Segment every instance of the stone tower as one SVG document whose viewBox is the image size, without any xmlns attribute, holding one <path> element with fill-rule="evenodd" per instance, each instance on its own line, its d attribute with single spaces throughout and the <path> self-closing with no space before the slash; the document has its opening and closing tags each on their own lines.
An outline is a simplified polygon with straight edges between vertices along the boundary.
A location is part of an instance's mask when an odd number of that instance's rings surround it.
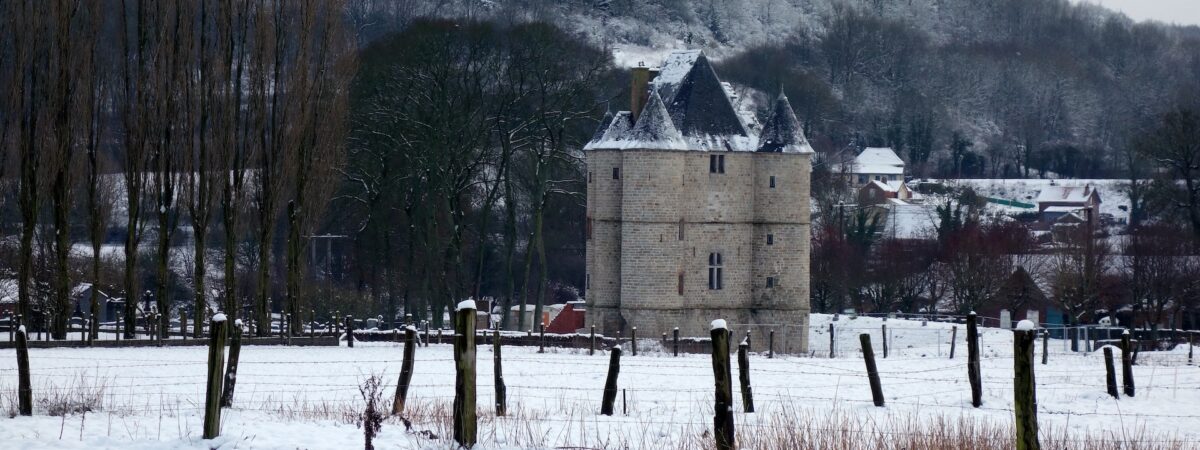
<svg viewBox="0 0 1200 450">
<path fill-rule="evenodd" d="M 646 336 L 679 328 L 682 336 L 707 336 L 712 319 L 725 318 L 737 332 L 751 328 L 761 335 L 771 328 L 777 331 L 776 351 L 806 352 L 809 305 L 810 183 L 812 151 L 786 97 L 779 95 L 759 132 L 734 107 L 729 94 L 705 56 L 700 51 L 683 51 L 670 54 L 660 69 L 634 68 L 630 111 L 622 111 L 607 119 L 585 148 L 587 167 L 587 320 L 609 336 L 638 326 Z"/>
</svg>

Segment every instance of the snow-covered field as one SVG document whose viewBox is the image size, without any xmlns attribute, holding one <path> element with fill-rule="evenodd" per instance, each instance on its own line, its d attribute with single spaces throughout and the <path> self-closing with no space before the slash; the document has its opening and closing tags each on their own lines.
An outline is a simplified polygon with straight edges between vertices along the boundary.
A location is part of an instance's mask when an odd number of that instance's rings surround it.
<svg viewBox="0 0 1200 450">
<path fill-rule="evenodd" d="M 401 346 L 390 343 L 361 343 L 355 348 L 243 347 L 234 407 L 224 413 L 221 439 L 201 441 L 206 350 L 201 347 L 94 349 L 31 349 L 35 399 L 34 417 L 0 418 L 0 447 L 28 449 L 97 448 L 223 448 L 334 449 L 361 448 L 363 437 L 352 416 L 364 406 L 358 386 L 372 374 L 384 378 L 384 399 L 390 399 L 400 367 Z M 736 425 L 744 438 L 779 427 L 779 416 L 808 417 L 819 425 L 835 419 L 842 432 L 920 433 L 919 428 L 940 421 L 973 421 L 1007 428 L 1012 421 L 1012 332 L 984 328 L 981 339 L 984 407 L 972 409 L 966 373 L 965 331 L 960 327 L 954 360 L 949 358 L 950 324 L 887 320 L 891 350 L 888 359 L 877 359 L 887 406 L 874 408 L 857 342 L 859 332 L 872 332 L 876 355 L 881 358 L 880 319 L 842 317 L 836 322 L 839 358 L 827 359 L 819 349 L 827 352 L 829 316 L 813 315 L 811 340 L 818 357 L 752 356 L 751 377 L 757 413 L 744 414 L 735 381 Z M 608 360 L 607 354 L 587 355 L 587 350 L 551 349 L 544 355 L 529 347 L 505 347 L 504 361 L 510 416 L 494 420 L 491 348 L 479 346 L 478 384 L 481 448 L 695 448 L 712 424 L 713 379 L 708 355 L 671 356 L 645 347 L 655 347 L 647 341 L 638 357 L 623 357 L 615 416 L 598 415 Z M 1100 436 L 1143 441 L 1181 440 L 1184 448 L 1200 448 L 1200 368 L 1187 365 L 1186 348 L 1160 353 L 1143 352 L 1136 367 L 1137 397 L 1114 400 L 1105 393 L 1103 353 L 1070 354 L 1061 342 L 1051 341 L 1049 365 L 1035 365 L 1039 415 L 1043 435 Z M 445 415 L 453 399 L 454 372 L 449 344 L 419 348 L 407 410 L 413 420 L 411 433 L 398 419 L 388 419 L 376 441 L 377 448 L 451 448 Z M 15 351 L 0 350 L 0 407 L 15 411 Z M 50 416 L 50 409 L 89 396 L 92 412 Z M 432 440 L 422 429 L 440 437 Z"/>
</svg>

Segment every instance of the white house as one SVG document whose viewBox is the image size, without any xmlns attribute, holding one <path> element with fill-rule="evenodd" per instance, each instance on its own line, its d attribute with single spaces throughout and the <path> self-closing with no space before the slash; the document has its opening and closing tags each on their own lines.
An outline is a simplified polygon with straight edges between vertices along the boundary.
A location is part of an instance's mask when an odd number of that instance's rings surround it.
<svg viewBox="0 0 1200 450">
<path fill-rule="evenodd" d="M 853 186 L 862 186 L 874 181 L 888 182 L 893 181 L 903 181 L 905 164 L 901 158 L 890 148 L 884 147 L 880 148 L 872 147 L 865 149 L 851 161 L 838 166 L 836 170 L 844 175 L 848 183 Z"/>
</svg>

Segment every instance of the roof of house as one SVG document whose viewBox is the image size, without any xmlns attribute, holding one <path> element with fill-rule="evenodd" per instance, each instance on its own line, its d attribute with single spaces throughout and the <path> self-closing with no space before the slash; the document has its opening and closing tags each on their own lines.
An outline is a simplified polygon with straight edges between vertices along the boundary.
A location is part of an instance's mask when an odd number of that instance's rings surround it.
<svg viewBox="0 0 1200 450">
<path fill-rule="evenodd" d="M 905 162 L 890 148 L 865 148 L 854 160 L 852 173 L 865 174 L 903 174 Z"/>
<path fill-rule="evenodd" d="M 1068 213 L 1069 213 L 1081 210 L 1079 206 L 1052 206 L 1044 208 L 1043 212 Z"/>
<path fill-rule="evenodd" d="M 884 207 L 887 211 L 887 216 L 883 224 L 881 234 L 886 237 L 901 239 L 925 239 L 933 236 L 936 231 L 938 220 L 936 210 L 928 206 L 911 204 L 900 200 L 886 202 Z"/>
<path fill-rule="evenodd" d="M 1091 196 L 1095 196 L 1098 203 L 1100 199 L 1098 191 L 1089 184 L 1084 186 L 1050 186 L 1041 190 L 1036 198 L 1036 202 L 1041 203 L 1051 202 L 1058 203 L 1077 203 L 1082 204 L 1087 202 Z"/>
<path fill-rule="evenodd" d="M 584 149 L 659 149 L 713 151 L 756 151 L 798 153 L 811 153 L 812 150 L 785 96 L 780 96 L 776 101 L 761 134 L 766 140 L 760 146 L 760 137 L 748 127 L 731 100 L 732 93 L 720 80 L 706 56 L 700 50 L 675 51 L 667 56 L 657 75 L 648 87 L 650 93 L 644 108 L 633 124 L 633 114 L 623 110 L 604 122 Z"/>
</svg>

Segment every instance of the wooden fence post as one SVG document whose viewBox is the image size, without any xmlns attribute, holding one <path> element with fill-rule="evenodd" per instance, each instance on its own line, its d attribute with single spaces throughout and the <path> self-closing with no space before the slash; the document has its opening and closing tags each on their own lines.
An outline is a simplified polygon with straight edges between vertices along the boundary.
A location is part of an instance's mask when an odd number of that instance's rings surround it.
<svg viewBox="0 0 1200 450">
<path fill-rule="evenodd" d="M 244 331 L 242 321 L 239 319 L 234 322 L 233 330 L 227 333 L 230 337 L 229 348 L 230 346 L 229 355 L 224 377 L 224 384 L 220 402 L 220 407 L 231 407 L 236 385 L 237 373 L 240 354 L 241 338 Z"/>
<path fill-rule="evenodd" d="M 32 393 L 30 371 L 28 348 L 28 339 L 25 325 L 20 325 L 15 334 L 16 342 L 16 351 L 18 371 L 18 413 L 22 416 L 32 416 Z"/>
<path fill-rule="evenodd" d="M 205 412 L 203 426 L 203 439 L 213 439 L 220 435 L 220 410 L 224 356 L 224 350 L 226 334 L 226 315 L 218 313 L 211 318 L 210 339 L 207 368 L 208 366 Z"/>
<path fill-rule="evenodd" d="M 717 450 L 731 450 L 736 448 L 733 415 L 729 340 L 730 332 L 724 320 L 719 319 L 712 322 L 711 332 L 712 350 L 712 365 L 714 373 L 715 387 L 714 426 L 715 441 Z"/>
<path fill-rule="evenodd" d="M 749 361 L 748 355 L 749 351 L 749 345 L 748 341 L 744 341 L 739 345 L 738 352 L 739 378 L 744 412 L 749 413 L 755 412 L 750 380 Z"/>
<path fill-rule="evenodd" d="M 872 395 L 874 406 L 881 407 L 885 404 L 879 377 L 871 344 L 870 333 L 860 333 L 860 341 Z"/>
<path fill-rule="evenodd" d="M 835 331 L 834 326 L 831 322 L 829 325 L 829 333 L 830 347 L 829 358 L 835 358 Z"/>
<path fill-rule="evenodd" d="M 539 348 L 538 353 L 545 353 L 545 325 L 540 323 L 539 336 Z"/>
<path fill-rule="evenodd" d="M 953 359 L 955 353 L 956 345 L 957 325 L 952 326 L 952 331 L 951 335 L 950 348 L 949 359 Z"/>
<path fill-rule="evenodd" d="M 1193 365 L 1194 332 L 1188 331 L 1188 365 Z"/>
<path fill-rule="evenodd" d="M 407 394 L 411 381 L 415 356 L 415 348 L 416 330 L 410 326 L 405 328 L 403 357 L 402 362 L 402 366 L 398 381 L 393 403 L 392 414 L 397 415 L 403 413 L 406 401 Z"/>
<path fill-rule="evenodd" d="M 770 330 L 768 337 L 768 359 L 773 359 L 774 351 L 774 342 L 775 330 Z"/>
<path fill-rule="evenodd" d="M 475 345 L 476 305 L 473 299 L 458 303 L 455 316 L 454 352 L 456 371 L 456 392 L 453 406 L 454 420 L 454 440 L 462 446 L 471 448 L 477 440 L 476 379 L 476 350 Z"/>
<path fill-rule="evenodd" d="M 345 318 L 345 323 L 344 327 L 347 338 L 348 347 L 353 349 L 355 340 L 353 333 L 354 329 L 353 322 L 353 316 L 348 314 Z"/>
<path fill-rule="evenodd" d="M 613 415 L 614 404 L 617 391 L 617 384 L 618 380 L 620 359 L 622 351 L 619 346 L 613 346 L 610 351 L 610 361 L 602 398 L 601 414 L 609 416 Z"/>
<path fill-rule="evenodd" d="M 751 330 L 747 330 L 745 334 L 744 341 L 747 344 L 748 348 L 748 352 L 752 347 L 752 341 Z"/>
<path fill-rule="evenodd" d="M 595 351 L 596 341 L 595 328 L 597 327 L 593 324 L 590 328 L 590 340 L 589 355 L 594 355 Z"/>
<path fill-rule="evenodd" d="M 630 345 L 631 343 L 631 352 L 632 356 L 637 357 L 637 327 L 632 327 L 631 332 Z"/>
<path fill-rule="evenodd" d="M 187 337 L 187 313 L 181 309 L 180 312 L 180 329 L 181 339 L 186 341 Z"/>
<path fill-rule="evenodd" d="M 1107 393 L 1116 399 L 1119 399 L 1119 392 L 1117 387 L 1114 363 L 1111 346 L 1105 346 L 1103 350 L 1105 361 Z"/>
<path fill-rule="evenodd" d="M 968 377 L 972 392 L 972 405 L 977 408 L 982 405 L 982 391 L 981 374 L 979 358 L 979 348 L 977 322 L 977 314 L 973 311 L 967 315 L 967 333 L 968 355 Z"/>
<path fill-rule="evenodd" d="M 335 310 L 334 314 L 330 319 L 331 324 L 333 336 L 339 337 L 340 333 L 341 324 L 340 324 L 342 317 L 340 314 L 340 310 Z"/>
<path fill-rule="evenodd" d="M 678 357 L 679 355 L 679 328 L 674 326 L 673 333 L 673 356 Z"/>
<path fill-rule="evenodd" d="M 1122 373 L 1124 393 L 1132 398 L 1135 394 L 1135 388 L 1132 370 L 1132 362 L 1130 334 L 1128 330 L 1124 330 L 1121 338 L 1122 354 Z"/>
<path fill-rule="evenodd" d="M 886 324 L 883 323 L 881 332 L 882 336 L 882 340 L 883 358 L 887 359 L 888 355 L 888 341 Z"/>
<path fill-rule="evenodd" d="M 505 416 L 507 411 L 506 388 L 503 376 L 502 369 L 502 357 L 501 350 L 502 348 L 501 337 L 499 329 L 494 329 L 493 334 L 494 374 L 495 402 L 496 412 L 496 416 Z"/>
<path fill-rule="evenodd" d="M 1049 335 L 1048 330 L 1044 329 L 1042 331 L 1042 357 L 1041 364 L 1045 366 L 1048 362 Z"/>
<path fill-rule="evenodd" d="M 1033 364 L 1035 332 L 1035 326 L 1032 321 L 1023 320 L 1018 323 L 1014 333 L 1014 403 L 1016 438 L 1016 449 L 1021 450 L 1040 450 L 1040 445 L 1038 441 L 1038 428 L 1036 410 L 1037 406 Z"/>
</svg>

